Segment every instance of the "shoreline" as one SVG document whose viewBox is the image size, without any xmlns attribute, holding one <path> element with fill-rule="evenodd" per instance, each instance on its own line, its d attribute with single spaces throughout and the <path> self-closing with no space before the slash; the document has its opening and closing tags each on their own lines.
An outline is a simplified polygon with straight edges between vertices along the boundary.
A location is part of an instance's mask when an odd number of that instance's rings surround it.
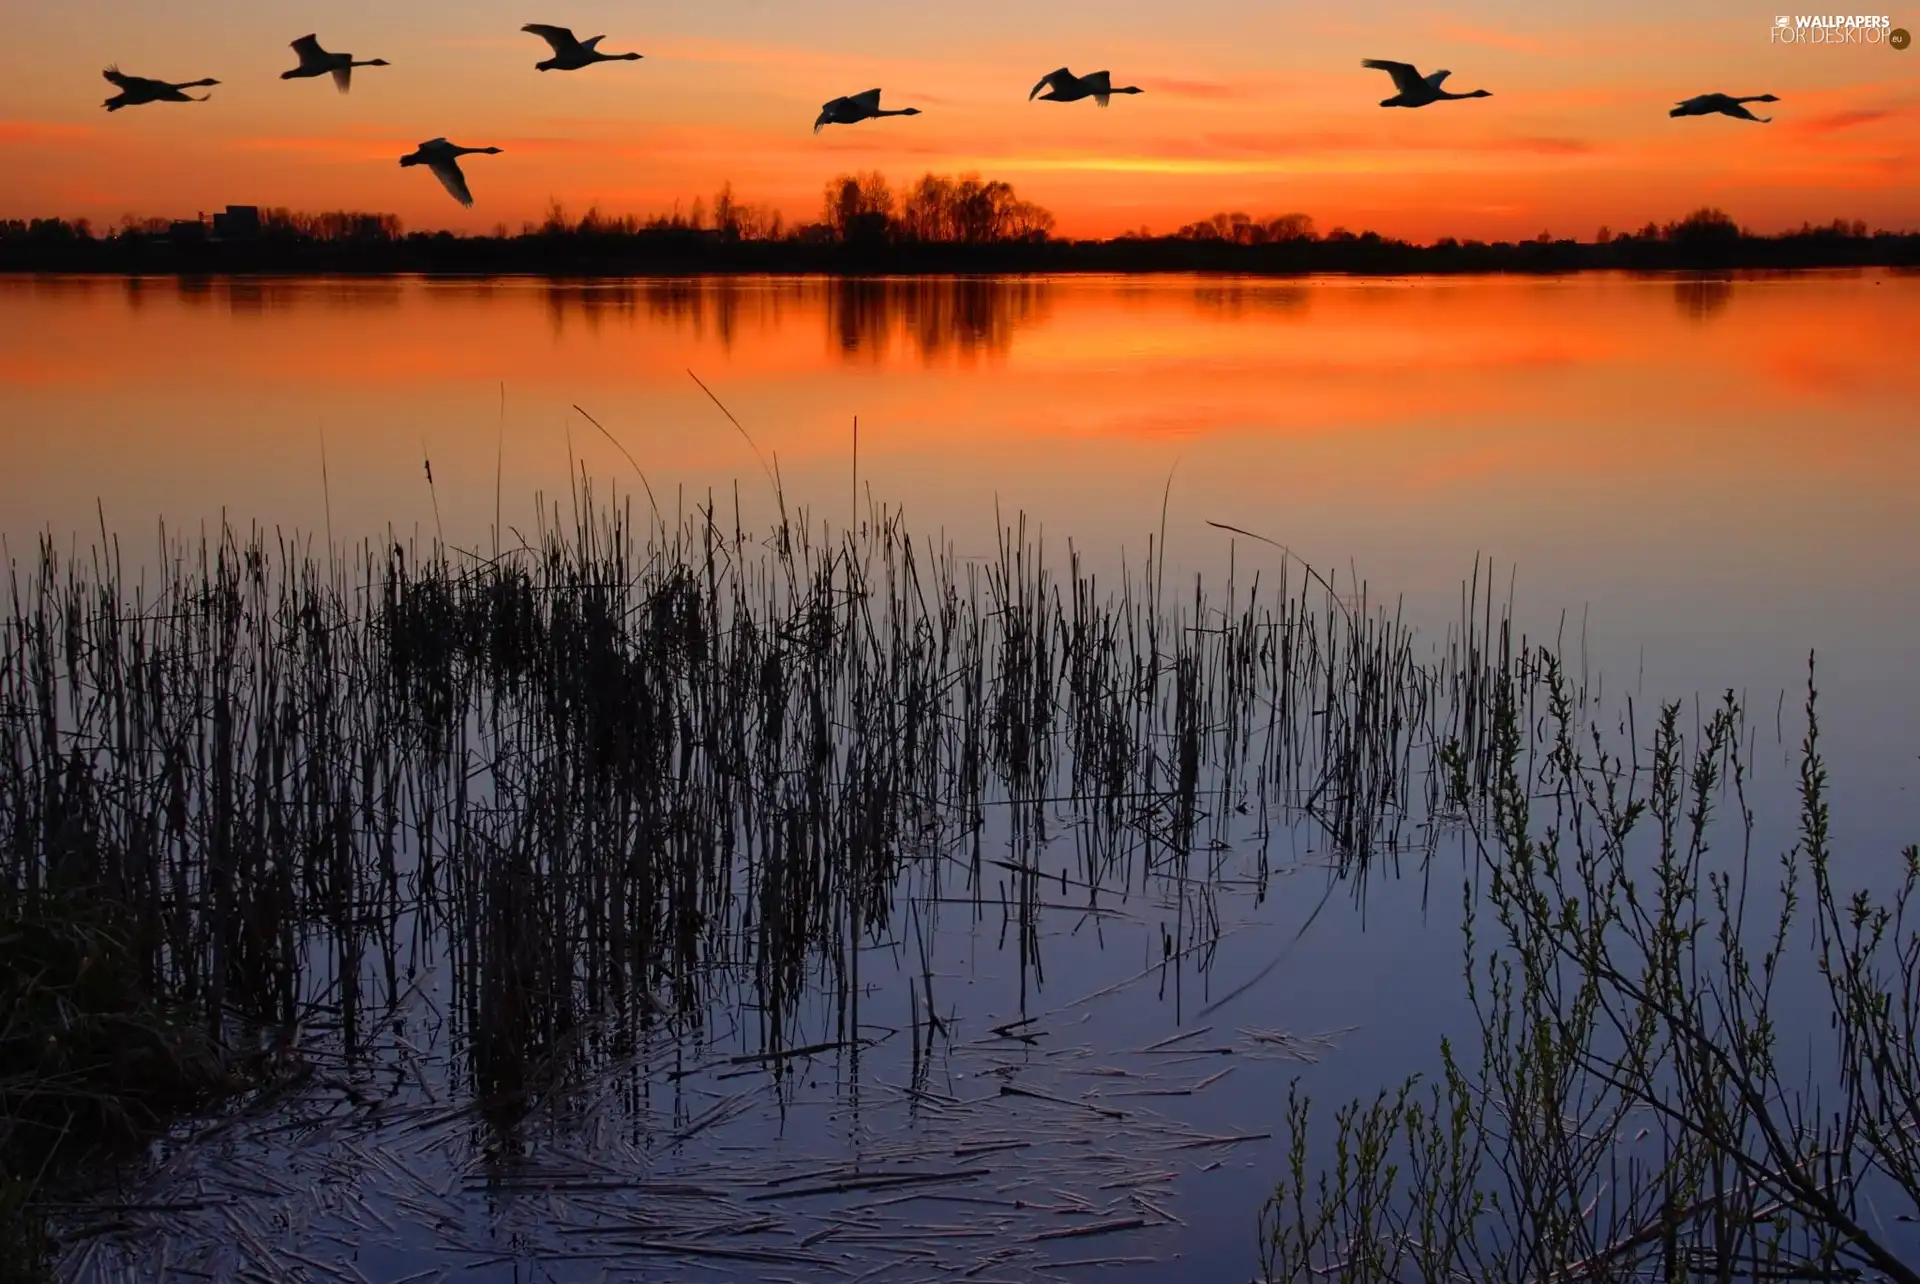
<svg viewBox="0 0 1920 1284">
<path fill-rule="evenodd" d="M 1920 270 L 1920 233 L 1859 238 L 1746 238 L 1731 244 L 1695 247 L 1665 241 L 1537 242 L 1420 247 L 1361 239 L 1258 246 L 1172 240 L 967 246 L 908 245 L 869 247 L 762 242 L 695 244 L 560 245 L 420 235 L 375 245 L 333 242 L 194 244 L 107 241 L 43 246 L 0 244 L 0 272 L 7 275 L 477 277 L 613 279 L 763 276 L 849 278 L 1225 275 L 1293 279 L 1316 276 L 1449 277 L 1476 275 L 1552 276 L 1607 272 L 1672 274 L 1863 269 Z"/>
<path fill-rule="evenodd" d="M 523 268 L 505 269 L 392 268 L 372 269 L 314 268 L 0 268 L 0 279 L 300 280 L 305 279 L 363 280 L 534 281 L 554 283 L 784 280 L 826 282 L 944 281 L 949 282 L 1043 282 L 1055 279 L 1163 279 L 1258 280 L 1307 282 L 1333 280 L 1443 280 L 1481 278 L 1560 279 L 1595 276 L 1619 276 L 1647 280 L 1756 280 L 1816 273 L 1888 272 L 1920 275 L 1920 264 L 1838 264 L 1783 267 L 1578 268 L 1419 270 L 1320 269 L 1300 271 L 1177 268 L 1149 269 L 889 269 L 850 271 L 807 269 L 611 269 L 595 271 Z"/>
</svg>

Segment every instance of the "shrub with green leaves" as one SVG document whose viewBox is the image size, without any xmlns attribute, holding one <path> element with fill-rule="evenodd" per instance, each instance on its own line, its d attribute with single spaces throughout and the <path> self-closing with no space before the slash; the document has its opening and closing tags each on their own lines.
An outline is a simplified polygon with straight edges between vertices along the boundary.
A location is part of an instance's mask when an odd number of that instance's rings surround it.
<svg viewBox="0 0 1920 1284">
<path fill-rule="evenodd" d="M 1501 689 L 1493 789 L 1470 787 L 1465 754 L 1450 752 L 1451 794 L 1470 853 L 1464 894 L 1466 982 L 1481 1044 L 1477 1061 L 1442 1043 L 1439 1074 L 1336 1109 L 1331 1162 L 1316 1166 L 1311 1103 L 1296 1090 L 1289 1100 L 1290 1165 L 1262 1212 L 1260 1236 L 1268 1279 L 1419 1280 L 1920 1279 L 1920 1088 L 1920 935 L 1908 913 L 1920 872 L 1920 851 L 1908 846 L 1877 891 L 1839 886 L 1811 665 L 1798 773 L 1798 836 L 1773 863 L 1757 862 L 1741 710 L 1730 693 L 1688 740 L 1677 704 L 1662 709 L 1646 763 L 1631 745 L 1616 751 L 1576 704 L 1550 655 Z"/>
</svg>

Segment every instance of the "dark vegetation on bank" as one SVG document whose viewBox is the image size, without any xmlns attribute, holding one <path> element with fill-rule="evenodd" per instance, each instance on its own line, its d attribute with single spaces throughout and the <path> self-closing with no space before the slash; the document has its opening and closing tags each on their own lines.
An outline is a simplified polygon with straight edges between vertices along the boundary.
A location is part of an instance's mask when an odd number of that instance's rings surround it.
<svg viewBox="0 0 1920 1284">
<path fill-rule="evenodd" d="M 405 230 L 394 216 L 343 211 L 315 215 L 247 207 L 209 220 L 128 219 L 101 236 L 86 223 L 51 219 L 0 223 L 0 270 L 132 273 L 392 273 L 628 276 L 739 273 L 793 274 L 1170 272 L 1414 274 L 1920 266 L 1920 233 L 1890 232 L 1843 220 L 1775 235 L 1753 234 L 1722 211 L 1705 207 L 1679 220 L 1616 234 L 1603 228 L 1586 242 L 1544 233 L 1523 242 L 1442 239 L 1428 246 L 1339 227 L 1323 232 L 1303 213 L 1264 217 L 1224 212 L 1159 236 L 1143 230 L 1100 242 L 1056 238 L 1052 213 L 1022 198 L 1005 182 L 928 174 L 897 194 L 877 172 L 840 176 L 827 185 L 818 219 L 790 225 L 778 212 L 735 199 L 730 187 L 682 212 L 645 219 L 588 214 L 573 219 L 556 206 L 543 222 L 481 235 Z"/>
<path fill-rule="evenodd" d="M 136 1154 L 140 1144 L 183 1115 L 205 1110 L 260 1076 L 259 1062 L 234 1058 L 207 1027 L 205 997 L 172 993 L 150 974 L 151 942 L 143 942 L 125 890 L 91 884 L 81 870 L 69 870 L 26 887 L 11 879 L 0 890 L 0 1281 L 36 1279 L 49 1246 L 39 1208 L 47 1201 L 93 1194 L 107 1165 Z M 71 795 L 55 805 L 69 809 L 56 823 L 69 832 L 86 823 L 70 813 L 88 801 Z M 49 855 L 56 864 L 64 860 L 63 835 L 54 834 Z"/>
</svg>

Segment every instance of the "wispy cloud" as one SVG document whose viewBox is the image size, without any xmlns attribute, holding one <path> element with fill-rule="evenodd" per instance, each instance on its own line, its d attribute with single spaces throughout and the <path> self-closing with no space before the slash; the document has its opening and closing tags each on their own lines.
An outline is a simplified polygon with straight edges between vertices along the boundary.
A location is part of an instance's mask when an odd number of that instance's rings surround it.
<svg viewBox="0 0 1920 1284">
<path fill-rule="evenodd" d="M 768 135 L 757 131 L 719 129 L 682 127 L 653 127 L 637 135 L 629 131 L 616 135 L 606 132 L 538 134 L 487 133 L 453 137 L 453 141 L 464 145 L 501 147 L 504 154 L 543 156 L 585 156 L 647 160 L 665 155 L 706 155 L 717 149 L 733 153 L 764 148 Z M 270 135 L 235 138 L 228 146 L 242 152 L 291 154 L 343 161 L 395 159 L 413 149 L 419 140 L 387 132 L 351 131 L 338 135 Z M 605 130 L 605 122 L 577 121 L 576 125 L 585 130 Z"/>
<path fill-rule="evenodd" d="M 1162 77 L 1141 80 L 1141 88 L 1151 93 L 1160 93 L 1175 97 L 1209 100 L 1236 100 L 1249 96 L 1243 88 L 1220 81 L 1186 79 Z"/>
<path fill-rule="evenodd" d="M 1356 131 L 1318 130 L 1289 132 L 1211 132 L 1185 143 L 1187 150 L 1225 154 L 1260 155 L 1316 154 L 1369 149 L 1377 145 L 1378 138 Z M 1179 145 L 1170 141 L 1168 147 Z"/>
<path fill-rule="evenodd" d="M 1438 18 L 1432 24 L 1433 33 L 1439 38 L 1457 43 L 1477 45 L 1521 53 L 1538 54 L 1546 50 L 1544 42 L 1538 37 L 1486 27 L 1471 25 L 1445 18 Z"/>
<path fill-rule="evenodd" d="M 677 61 L 732 65 L 790 68 L 797 62 L 820 58 L 816 51 L 757 45 L 749 43 L 692 37 L 684 37 L 655 43 L 656 56 Z M 873 65 L 879 60 L 863 59 L 867 65 Z"/>
<path fill-rule="evenodd" d="M 663 124 L 633 128 L 611 128 L 608 122 L 576 118 L 550 118 L 539 123 L 568 132 L 544 134 L 505 134 L 488 138 L 491 143 L 521 153 L 563 155 L 592 155 L 646 158 L 669 156 L 695 157 L 758 155 L 790 143 L 793 136 L 805 136 L 807 120 L 786 132 L 712 124 L 687 125 Z"/>
<path fill-rule="evenodd" d="M 363 136 L 252 136 L 234 139 L 229 145 L 233 150 L 252 153 L 272 153 L 298 155 L 338 161 L 362 161 L 375 158 L 395 158 L 412 149 L 412 144 L 396 138 L 375 138 Z"/>
<path fill-rule="evenodd" d="M 1897 113 L 1888 110 L 1874 109 L 1855 109 L 1834 112 L 1793 123 L 1798 132 L 1823 134 L 1836 132 L 1895 117 Z"/>
<path fill-rule="evenodd" d="M 90 137 L 96 133 L 95 127 L 73 123 L 25 120 L 0 120 L 0 145 L 40 145 L 74 141 Z"/>
<path fill-rule="evenodd" d="M 466 49 L 514 50 L 532 53 L 537 57 L 544 56 L 540 51 L 546 48 L 539 38 L 523 33 L 515 37 L 495 36 L 479 36 L 452 34 L 431 37 L 428 42 L 432 46 Z"/>
<path fill-rule="evenodd" d="M 1181 145 L 1189 154 L 1196 149 L 1217 154 L 1274 155 L 1322 155 L 1332 153 L 1461 153 L 1570 156 L 1589 155 L 1601 149 L 1588 139 L 1560 136 L 1508 136 L 1456 138 L 1346 131 L 1307 131 L 1292 133 L 1211 133 Z"/>
<path fill-rule="evenodd" d="M 1585 155 L 1599 152 L 1599 146 L 1587 139 L 1547 136 L 1528 136 L 1496 140 L 1483 150 L 1514 152 L 1525 152 L 1544 155 Z"/>
</svg>

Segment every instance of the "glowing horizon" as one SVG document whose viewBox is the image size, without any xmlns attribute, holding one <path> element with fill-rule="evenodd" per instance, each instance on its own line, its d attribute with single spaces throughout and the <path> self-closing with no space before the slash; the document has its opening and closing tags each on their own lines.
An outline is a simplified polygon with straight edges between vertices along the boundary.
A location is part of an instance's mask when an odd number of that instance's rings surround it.
<svg viewBox="0 0 1920 1284">
<path fill-rule="evenodd" d="M 1317 11 L 1243 13 L 1231 0 L 1191 0 L 1176 22 L 1141 0 L 1061 0 L 1040 16 L 1007 0 L 978 0 L 963 12 L 775 11 L 762 0 L 718 0 L 697 12 L 635 11 L 601 0 L 535 13 L 492 0 L 395 12 L 359 0 L 334 8 L 316 31 L 325 46 L 394 64 L 358 72 L 349 96 L 321 81 L 280 81 L 310 20 L 238 11 L 218 22 L 166 16 L 117 0 L 31 14 L 0 56 L 0 161 L 11 171 L 0 218 L 180 216 L 233 204 L 393 212 L 409 227 L 482 232 L 541 219 L 550 203 L 619 215 L 664 213 L 732 183 L 737 199 L 780 210 L 789 223 L 817 218 L 822 186 L 838 172 L 879 169 L 899 188 L 928 171 L 1002 177 L 1055 214 L 1061 236 L 1107 236 L 1144 225 L 1163 232 L 1219 211 L 1310 214 L 1323 232 L 1337 225 L 1425 242 L 1444 235 L 1492 240 L 1634 228 L 1713 204 L 1763 232 L 1841 217 L 1895 230 L 1920 230 L 1920 53 L 1881 46 L 1774 47 L 1771 12 L 1724 17 L 1703 0 L 1621 3 L 1603 19 L 1546 17 L 1504 0 L 1440 14 L 1397 6 L 1366 22 Z M 1363 55 L 1453 69 L 1449 89 L 1489 88 L 1493 97 L 1405 111 L 1377 107 L 1392 85 Z M 150 77 L 220 79 L 210 102 L 103 112 L 105 64 Z M 467 211 L 397 157 L 434 135 L 504 150 L 465 163 L 477 206 Z M 534 71 L 547 47 L 517 28 L 528 19 L 559 23 L 645 58 L 570 73 Z M 1028 103 L 1033 81 L 1063 62 L 1146 90 L 1112 105 Z M 1780 94 L 1772 125 L 1666 116 L 1673 101 L 1705 91 Z M 924 115 L 809 132 L 821 101 L 874 85 Z"/>
</svg>

